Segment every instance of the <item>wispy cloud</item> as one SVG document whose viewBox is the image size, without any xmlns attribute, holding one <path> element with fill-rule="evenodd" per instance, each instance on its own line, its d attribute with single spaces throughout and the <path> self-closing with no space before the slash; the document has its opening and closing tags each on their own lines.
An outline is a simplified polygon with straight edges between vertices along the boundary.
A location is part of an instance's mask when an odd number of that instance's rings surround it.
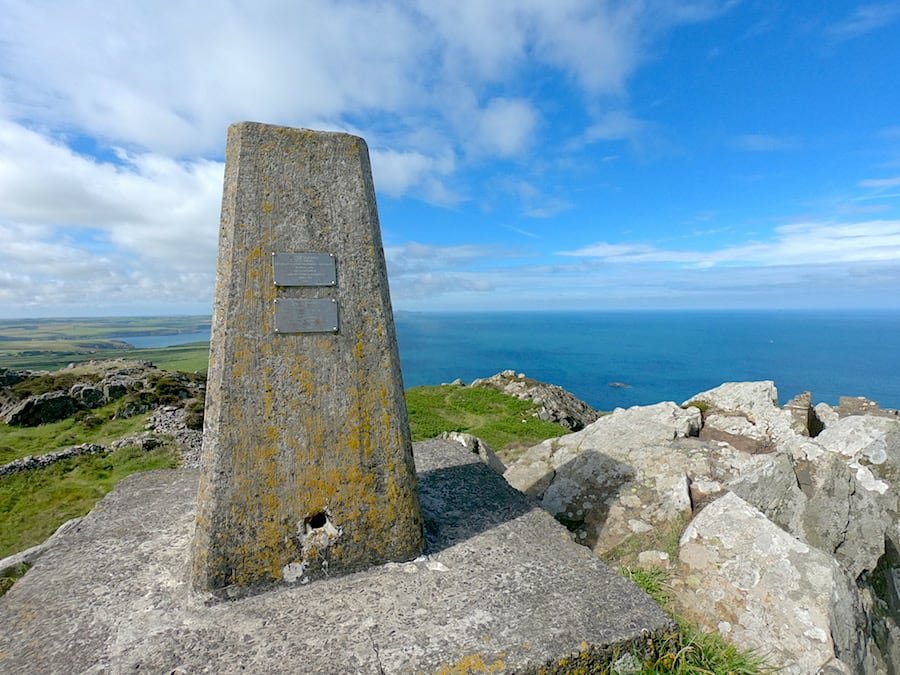
<svg viewBox="0 0 900 675">
<path fill-rule="evenodd" d="M 454 206 L 463 200 L 462 196 L 447 185 L 447 181 L 454 173 L 456 166 L 456 159 L 451 149 L 446 149 L 443 154 L 435 156 L 416 151 L 399 151 L 391 149 L 374 148 L 370 150 L 374 178 L 379 191 L 391 196 L 398 197 L 414 190 L 427 201 L 442 206 Z"/>
<path fill-rule="evenodd" d="M 456 205 L 465 191 L 452 181 L 464 159 L 513 158 L 529 151 L 541 129 L 541 112 L 526 96 L 496 94 L 495 84 L 517 79 L 536 68 L 551 72 L 578 88 L 586 101 L 620 93 L 641 62 L 648 40 L 679 25 L 707 20 L 728 9 L 731 3 L 709 0 L 646 6 L 642 3 L 615 5 L 577 0 L 555 3 L 462 2 L 369 3 L 363 0 L 326 0 L 312 3 L 270 2 L 263 9 L 249 0 L 238 0 L 219 6 L 161 0 L 152 6 L 118 4 L 113 12 L 102 0 L 87 0 L 75 6 L 4 2 L 0 27 L 0 111 L 9 119 L 28 119 L 38 126 L 87 134 L 103 143 L 170 157 L 220 156 L 225 126 L 238 119 L 258 119 L 295 126 L 368 132 L 379 185 L 391 196 L 412 194 L 438 204 Z M 591 133 L 599 138 L 616 133 L 631 133 L 638 123 L 624 110 L 598 122 Z M 376 119 L 377 135 L 367 127 Z"/>
<path fill-rule="evenodd" d="M 441 245 L 425 244 L 418 242 L 408 242 L 401 245 L 390 245 L 385 247 L 386 262 L 392 274 L 401 275 L 409 273 L 428 272 L 439 270 L 458 269 L 463 265 L 482 259 L 495 258 L 502 253 L 497 247 L 485 246 L 471 244 L 463 245 Z"/>
<path fill-rule="evenodd" d="M 517 227 L 510 225 L 504 225 L 505 228 L 520 235 L 533 239 L 540 239 L 539 235 L 533 232 Z"/>
<path fill-rule="evenodd" d="M 845 224 L 823 223 L 806 223 L 787 225 L 776 228 L 774 237 L 768 241 L 749 242 L 707 251 L 663 248 L 651 244 L 598 242 L 578 249 L 557 252 L 560 256 L 596 258 L 607 263 L 657 263 L 674 264 L 685 268 L 740 267 L 876 262 L 900 262 L 900 220 L 874 220 Z"/>
<path fill-rule="evenodd" d="M 480 146 L 501 157 L 515 156 L 525 151 L 533 140 L 533 136 L 539 117 L 537 112 L 530 103 L 522 99 L 493 98 L 484 108 L 479 120 Z"/>
<path fill-rule="evenodd" d="M 892 142 L 900 141 L 900 125 L 896 126 L 892 126 L 883 128 L 878 131 L 877 136 L 880 139 Z"/>
<path fill-rule="evenodd" d="M 827 28 L 826 33 L 827 37 L 834 42 L 841 42 L 862 36 L 870 32 L 890 25 L 900 17 L 900 3 L 883 3 L 869 4 L 857 8 L 848 16 Z"/>
<path fill-rule="evenodd" d="M 392 295 L 400 303 L 440 297 L 450 294 L 488 293 L 494 288 L 489 278 L 478 269 L 482 261 L 494 260 L 510 255 L 494 247 L 471 245 L 456 245 L 444 246 L 409 242 L 402 245 L 384 247 Z"/>
<path fill-rule="evenodd" d="M 635 118 L 625 110 L 618 110 L 606 113 L 589 126 L 584 135 L 584 141 L 589 142 L 617 140 L 634 140 L 648 127 L 646 122 Z"/>
<path fill-rule="evenodd" d="M 857 186 L 865 188 L 882 189 L 889 188 L 900 187 L 900 176 L 876 179 L 866 179 L 859 182 Z"/>
</svg>

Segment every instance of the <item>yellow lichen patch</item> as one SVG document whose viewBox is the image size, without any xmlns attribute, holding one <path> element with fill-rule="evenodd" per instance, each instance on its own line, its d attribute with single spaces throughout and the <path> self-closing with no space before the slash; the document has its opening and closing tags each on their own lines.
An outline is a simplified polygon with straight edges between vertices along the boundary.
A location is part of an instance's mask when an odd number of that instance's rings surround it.
<svg viewBox="0 0 900 675">
<path fill-rule="evenodd" d="M 466 675 L 478 673 L 495 673 L 502 672 L 506 667 L 506 662 L 502 657 L 494 660 L 489 664 L 485 661 L 483 656 L 479 654 L 472 655 L 468 655 L 453 663 L 442 665 L 435 673 L 435 675 Z"/>
<path fill-rule="evenodd" d="M 291 364 L 289 370 L 292 380 L 297 386 L 299 390 L 308 400 L 314 397 L 316 390 L 313 374 L 306 368 L 302 359 L 298 356 Z"/>
<path fill-rule="evenodd" d="M 358 361 L 362 361 L 365 355 L 365 346 L 364 341 L 365 337 L 362 332 L 358 332 L 356 338 L 356 342 L 353 349 L 353 357 Z"/>
<path fill-rule="evenodd" d="M 273 209 L 273 207 L 271 203 L 267 201 L 263 201 L 262 204 L 262 211 L 267 214 L 271 213 Z"/>
<path fill-rule="evenodd" d="M 260 259 L 263 255 L 263 250 L 261 246 L 258 245 L 251 248 L 247 255 L 248 262 L 254 262 Z"/>
</svg>

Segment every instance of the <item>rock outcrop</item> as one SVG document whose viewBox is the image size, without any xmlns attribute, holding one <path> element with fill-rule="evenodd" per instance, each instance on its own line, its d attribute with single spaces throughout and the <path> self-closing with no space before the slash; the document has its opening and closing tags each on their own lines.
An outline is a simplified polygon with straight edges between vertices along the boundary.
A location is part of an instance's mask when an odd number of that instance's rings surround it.
<svg viewBox="0 0 900 675">
<path fill-rule="evenodd" d="M 504 474 L 510 484 L 531 496 L 573 532 L 574 538 L 606 558 L 671 569 L 681 610 L 711 630 L 717 630 L 741 647 L 769 650 L 773 664 L 790 672 L 894 672 L 900 668 L 900 508 L 900 418 L 858 399 L 833 409 L 803 394 L 780 408 L 774 382 L 729 383 L 696 395 L 680 406 L 670 403 L 616 410 L 578 432 L 544 442 L 527 450 Z M 675 536 L 693 518 L 673 556 L 656 549 Z"/>
<path fill-rule="evenodd" d="M 124 398 L 116 413 L 119 419 L 143 413 L 162 405 L 169 404 L 192 398 L 202 399 L 204 395 L 204 378 L 163 371 L 149 363 L 119 359 L 72 365 L 54 373 L 5 371 L 0 382 L 0 417 L 5 423 L 16 426 L 36 426 L 65 419 L 82 410 L 90 410 Z"/>
<path fill-rule="evenodd" d="M 567 391 L 556 385 L 543 383 L 511 370 L 506 370 L 490 377 L 474 380 L 470 386 L 475 387 L 488 387 L 514 397 L 534 403 L 538 408 L 536 416 L 545 421 L 556 423 L 571 431 L 578 431 L 597 419 L 601 414 Z"/>
<path fill-rule="evenodd" d="M 710 631 L 718 631 L 743 647 L 753 649 L 781 666 L 780 673 L 801 675 L 820 672 L 848 673 L 877 672 L 878 665 L 869 649 L 872 641 L 866 633 L 866 624 L 857 587 L 831 556 L 800 541 L 766 519 L 765 515 L 733 493 L 727 493 L 701 511 L 687 527 L 681 539 L 679 558 L 682 574 L 675 585 L 676 601 L 685 618 Z"/>
<path fill-rule="evenodd" d="M 3 420 L 6 424 L 17 426 L 35 426 L 60 420 L 70 416 L 78 410 L 79 406 L 77 401 L 66 392 L 58 391 L 32 396 L 16 404 L 4 415 Z"/>
</svg>

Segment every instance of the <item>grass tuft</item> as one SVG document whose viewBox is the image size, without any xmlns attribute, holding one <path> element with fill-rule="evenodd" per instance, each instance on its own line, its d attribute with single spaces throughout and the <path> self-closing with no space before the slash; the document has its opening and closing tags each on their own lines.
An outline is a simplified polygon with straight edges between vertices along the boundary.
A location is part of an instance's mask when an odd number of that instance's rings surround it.
<svg viewBox="0 0 900 675">
<path fill-rule="evenodd" d="M 717 633 L 704 633 L 681 618 L 674 616 L 679 630 L 650 645 L 640 673 L 647 675 L 670 673 L 681 675 L 758 675 L 773 672 L 762 656 L 753 651 L 741 650 L 728 642 Z M 672 597 L 669 583 L 670 573 L 664 570 L 633 567 L 620 567 L 619 572 L 637 585 L 665 610 L 672 614 Z"/>
<path fill-rule="evenodd" d="M 27 572 L 30 567 L 27 563 L 20 563 L 4 569 L 0 570 L 0 598 L 11 588 L 13 584 Z"/>
<path fill-rule="evenodd" d="M 638 567 L 623 567 L 618 570 L 622 575 L 629 579 L 642 589 L 646 593 L 658 604 L 663 607 L 668 606 L 671 600 L 671 595 L 669 585 L 669 573 L 660 569 L 645 569 Z"/>
<path fill-rule="evenodd" d="M 692 400 L 681 406 L 684 408 L 690 407 L 694 407 L 698 409 L 703 416 L 707 413 L 710 407 L 708 403 L 703 401 Z"/>
</svg>

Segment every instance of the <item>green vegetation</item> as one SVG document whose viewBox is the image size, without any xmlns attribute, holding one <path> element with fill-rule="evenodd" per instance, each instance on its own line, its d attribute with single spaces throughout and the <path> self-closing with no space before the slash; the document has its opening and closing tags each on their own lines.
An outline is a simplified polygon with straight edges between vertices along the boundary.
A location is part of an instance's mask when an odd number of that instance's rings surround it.
<svg viewBox="0 0 900 675">
<path fill-rule="evenodd" d="M 684 513 L 681 517 L 672 521 L 665 526 L 659 526 L 646 533 L 633 534 L 602 556 L 603 561 L 613 567 L 631 567 L 637 563 L 637 556 L 640 552 L 648 550 L 657 550 L 667 553 L 672 561 L 678 558 L 680 536 L 690 520 L 690 514 Z"/>
<path fill-rule="evenodd" d="M 206 372 L 208 368 L 209 342 L 198 342 L 162 348 L 133 349 L 116 355 L 121 358 L 148 361 L 164 370 L 186 372 L 184 373 Z"/>
<path fill-rule="evenodd" d="M 69 364 L 98 359 L 121 358 L 150 361 L 167 370 L 180 370 L 186 372 L 203 371 L 207 369 L 208 343 L 200 342 L 162 348 L 137 349 L 127 344 L 128 336 L 166 335 L 204 331 L 209 328 L 210 318 L 201 316 L 181 317 L 122 317 L 95 319 L 68 319 L 0 320 L 0 368 L 39 370 L 56 370 Z"/>
<path fill-rule="evenodd" d="M 66 521 L 85 514 L 125 476 L 139 471 L 176 467 L 178 462 L 178 451 L 173 445 L 164 445 L 148 452 L 132 447 L 120 449 L 106 455 L 87 455 L 55 463 L 41 469 L 4 476 L 0 482 L 0 558 L 37 544 L 44 540 Z"/>
<path fill-rule="evenodd" d="M 0 570 L 0 596 L 3 596 L 15 582 L 27 572 L 30 566 L 24 563 L 19 563 L 19 564 Z"/>
<path fill-rule="evenodd" d="M 91 442 L 92 443 L 105 444 L 122 437 L 140 432 L 145 427 L 148 415 L 144 414 L 118 420 L 111 419 L 122 403 L 117 401 L 97 409 L 81 412 L 72 417 L 56 422 L 33 427 L 16 427 L 0 423 L 0 463 L 6 463 L 28 455 L 36 455 L 48 453 L 68 446 Z"/>
<path fill-rule="evenodd" d="M 671 600 L 671 595 L 668 584 L 669 575 L 666 571 L 659 569 L 646 569 L 638 567 L 626 567 L 619 567 L 619 572 L 624 576 L 632 581 L 648 594 L 656 603 L 663 607 L 668 606 Z"/>
<path fill-rule="evenodd" d="M 532 416 L 536 406 L 526 401 L 522 401 L 489 388 L 452 385 L 426 386 L 409 389 L 406 393 L 412 436 L 416 441 L 434 437 L 445 431 L 457 431 L 470 433 L 482 439 L 505 461 L 517 455 L 519 451 L 550 437 L 556 437 L 567 433 L 566 429 L 558 425 L 544 421 Z"/>
<path fill-rule="evenodd" d="M 709 404 L 703 401 L 692 400 L 683 405 L 684 408 L 691 407 L 695 407 L 704 415 L 708 412 L 709 408 Z"/>
<path fill-rule="evenodd" d="M 641 673 L 647 675 L 670 673 L 681 675 L 752 675 L 771 672 L 762 657 L 754 652 L 742 651 L 727 642 L 718 633 L 703 633 L 675 614 L 678 631 L 649 646 L 650 657 L 644 659 Z M 625 567 L 620 567 L 619 572 L 640 587 L 664 609 L 672 615 L 672 599 L 668 584 L 670 576 L 667 571 Z"/>
<path fill-rule="evenodd" d="M 204 408 L 204 401 L 195 399 L 189 402 L 185 407 L 186 412 L 185 423 L 187 428 L 194 430 L 202 431 L 203 427 L 205 406 Z"/>
<path fill-rule="evenodd" d="M 50 392 L 70 389 L 75 383 L 88 381 L 95 382 L 100 378 L 95 374 L 80 374 L 73 372 L 59 372 L 45 375 L 29 377 L 13 385 L 9 389 L 22 397 L 34 396 Z"/>
</svg>

